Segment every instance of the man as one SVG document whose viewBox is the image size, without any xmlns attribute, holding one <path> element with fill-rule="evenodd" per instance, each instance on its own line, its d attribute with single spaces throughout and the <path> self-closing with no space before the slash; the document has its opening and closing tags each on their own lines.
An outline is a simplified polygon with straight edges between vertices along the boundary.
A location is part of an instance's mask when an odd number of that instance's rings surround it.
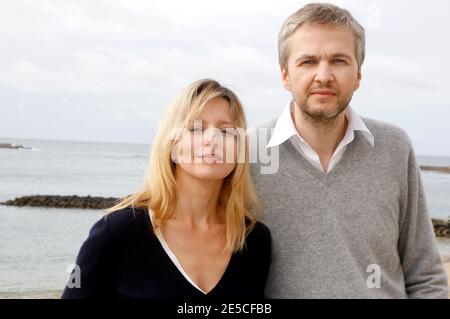
<svg viewBox="0 0 450 319">
<path fill-rule="evenodd" d="M 427 209 L 419 170 L 410 141 L 404 132 L 395 126 L 368 119 L 361 119 L 349 106 L 353 93 L 359 87 L 365 47 L 364 30 L 348 11 L 329 4 L 308 4 L 287 19 L 279 34 L 279 60 L 284 87 L 292 94 L 292 100 L 278 119 L 258 128 L 258 132 L 269 130 L 273 134 L 259 139 L 258 145 L 279 156 L 278 171 L 268 174 L 260 173 L 265 164 L 260 161 L 251 166 L 252 176 L 263 205 L 264 221 L 271 230 L 273 242 L 272 263 L 265 295 L 271 298 L 447 298 L 447 281 Z"/>
</svg>

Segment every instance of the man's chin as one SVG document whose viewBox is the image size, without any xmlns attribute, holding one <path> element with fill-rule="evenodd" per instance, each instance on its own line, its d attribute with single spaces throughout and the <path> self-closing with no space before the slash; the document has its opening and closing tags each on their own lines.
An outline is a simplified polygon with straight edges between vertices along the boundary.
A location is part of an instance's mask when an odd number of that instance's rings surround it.
<svg viewBox="0 0 450 319">
<path fill-rule="evenodd" d="M 306 114 L 313 118 L 322 119 L 331 119 L 335 118 L 340 114 L 342 113 L 343 109 L 339 109 L 341 108 L 335 106 L 325 107 L 322 105 L 320 106 L 313 106 L 306 109 L 308 110 L 303 110 Z"/>
</svg>

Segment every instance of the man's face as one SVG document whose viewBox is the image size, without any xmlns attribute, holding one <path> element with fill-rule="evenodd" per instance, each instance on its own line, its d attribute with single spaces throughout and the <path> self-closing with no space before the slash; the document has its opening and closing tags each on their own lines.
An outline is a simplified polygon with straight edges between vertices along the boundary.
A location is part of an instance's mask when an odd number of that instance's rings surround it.
<svg viewBox="0 0 450 319">
<path fill-rule="evenodd" d="M 301 110 L 313 118 L 320 119 L 333 119 L 346 109 L 352 97 L 353 93 L 359 86 L 361 75 L 356 58 L 355 42 L 354 35 L 348 27 L 329 27 L 318 25 L 300 27 L 289 40 L 290 52 L 286 69 L 281 66 L 282 79 L 285 88 L 291 92 L 296 103 Z"/>
</svg>

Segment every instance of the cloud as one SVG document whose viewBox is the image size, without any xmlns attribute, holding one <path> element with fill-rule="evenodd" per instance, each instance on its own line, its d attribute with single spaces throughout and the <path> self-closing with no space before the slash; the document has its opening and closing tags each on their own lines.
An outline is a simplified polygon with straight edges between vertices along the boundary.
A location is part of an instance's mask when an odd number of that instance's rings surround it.
<svg viewBox="0 0 450 319">
<path fill-rule="evenodd" d="M 223 6 L 214 1 L 195 1 L 97 0 L 88 1 L 50 0 L 18 0 L 1 2 L 0 8 L 0 135 L 9 136 L 17 134 L 23 137 L 90 139 L 141 141 L 147 142 L 148 130 L 153 134 L 164 108 L 179 89 L 197 78 L 212 77 L 233 88 L 243 100 L 251 125 L 278 115 L 288 100 L 290 95 L 282 88 L 277 63 L 276 39 L 279 28 L 286 17 L 308 1 L 245 0 L 230 0 Z M 422 1 L 401 1 L 393 2 L 378 0 L 369 2 L 353 0 L 334 2 L 349 9 L 366 28 L 367 42 L 367 56 L 363 71 L 363 81 L 351 104 L 361 113 L 400 124 L 415 137 L 413 141 L 420 144 L 420 151 L 426 153 L 437 150 L 419 141 L 425 140 L 432 141 L 436 135 L 443 136 L 439 142 L 450 144 L 450 133 L 446 123 L 433 125 L 433 121 L 418 122 L 429 115 L 439 117 L 438 124 L 450 117 L 450 106 L 444 94 L 450 89 L 448 80 L 450 44 L 443 40 L 450 24 L 445 15 L 449 8 L 447 1 L 431 1 L 425 8 Z M 29 125 L 20 129 L 14 128 L 19 122 L 16 114 L 20 114 L 21 122 Z M 59 122 L 50 125 L 51 113 L 58 114 Z M 76 121 L 85 121 L 83 130 L 77 129 Z M 420 130 L 421 138 L 417 138 L 417 125 L 423 125 Z M 149 128 L 134 130 L 133 124 Z M 97 133 L 96 126 L 102 128 L 101 137 Z M 450 150 L 440 151 L 450 155 Z"/>
</svg>

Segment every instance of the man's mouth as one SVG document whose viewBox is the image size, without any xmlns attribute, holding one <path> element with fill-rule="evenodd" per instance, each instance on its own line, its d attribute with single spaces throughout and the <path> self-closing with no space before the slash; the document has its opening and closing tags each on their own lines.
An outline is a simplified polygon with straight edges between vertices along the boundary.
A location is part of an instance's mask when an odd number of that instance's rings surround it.
<svg viewBox="0 0 450 319">
<path fill-rule="evenodd" d="M 318 89 L 320 90 L 313 90 L 311 93 L 311 95 L 324 96 L 332 96 L 336 95 L 334 91 L 330 90 L 322 89 Z"/>
</svg>

